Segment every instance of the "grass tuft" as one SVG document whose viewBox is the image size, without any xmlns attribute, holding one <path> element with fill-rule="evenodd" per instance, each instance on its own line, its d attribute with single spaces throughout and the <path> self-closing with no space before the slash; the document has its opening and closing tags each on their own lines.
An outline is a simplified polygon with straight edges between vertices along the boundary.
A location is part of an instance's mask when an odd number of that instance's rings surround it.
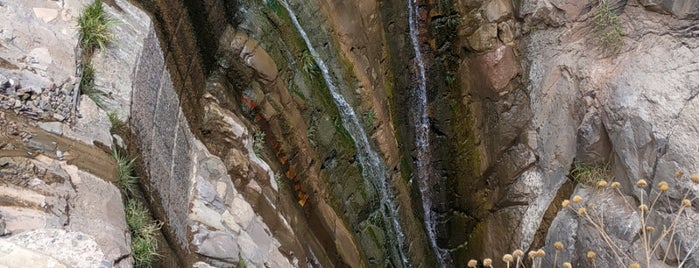
<svg viewBox="0 0 699 268">
<path fill-rule="evenodd" d="M 125 122 L 119 119 L 117 114 L 113 111 L 108 113 L 108 118 L 110 122 L 112 129 L 119 129 L 125 126 Z"/>
<path fill-rule="evenodd" d="M 104 108 L 103 93 L 96 89 L 94 81 L 94 70 L 93 66 L 90 61 L 85 61 L 80 82 L 80 89 L 81 93 L 87 95 L 99 108 Z"/>
<path fill-rule="evenodd" d="M 371 108 L 365 113 L 364 118 L 367 125 L 367 128 L 372 129 L 374 128 L 374 124 L 376 119 L 376 114 L 373 108 Z"/>
<path fill-rule="evenodd" d="M 570 173 L 573 180 L 581 184 L 588 186 L 596 186 L 600 181 L 604 181 L 608 180 L 611 176 L 611 171 L 610 167 L 608 163 L 602 164 L 597 164 L 575 163 L 574 167 Z"/>
<path fill-rule="evenodd" d="M 158 246 L 156 238 L 156 234 L 162 228 L 162 223 L 149 220 L 151 219 L 147 208 L 138 200 L 131 199 L 126 202 L 126 217 L 127 223 L 131 231 L 132 239 L 131 245 L 132 255 L 135 261 L 134 267 L 151 267 L 152 263 L 160 256 L 157 252 Z"/>
<path fill-rule="evenodd" d="M 107 15 L 104 10 L 101 0 L 95 0 L 94 2 L 86 6 L 78 19 L 78 23 L 80 28 L 80 35 L 79 40 L 81 48 L 87 53 L 89 54 L 93 53 L 96 49 L 104 49 L 107 43 L 112 40 L 111 30 L 113 22 Z"/>
<path fill-rule="evenodd" d="M 136 158 L 129 159 L 129 157 L 121 155 L 116 148 L 112 150 L 112 154 L 117 162 L 118 169 L 117 178 L 117 182 L 124 193 L 132 195 L 134 193 L 136 185 L 138 182 L 138 178 L 132 174 L 134 173 L 133 166 Z"/>
<path fill-rule="evenodd" d="M 301 55 L 301 60 L 302 68 L 305 73 L 310 76 L 314 76 L 320 74 L 320 69 L 316 63 L 315 60 L 309 51 L 304 51 Z"/>
</svg>

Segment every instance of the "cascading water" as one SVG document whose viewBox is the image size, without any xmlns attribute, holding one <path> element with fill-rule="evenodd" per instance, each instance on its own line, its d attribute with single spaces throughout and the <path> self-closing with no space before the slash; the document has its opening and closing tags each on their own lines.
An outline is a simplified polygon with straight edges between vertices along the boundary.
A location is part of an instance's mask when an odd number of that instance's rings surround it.
<svg viewBox="0 0 699 268">
<path fill-rule="evenodd" d="M 398 221 L 398 208 L 393 199 L 388 176 L 386 173 L 386 168 L 376 152 L 371 148 L 367 136 L 354 111 L 344 98 L 338 91 L 327 66 L 315 49 L 305 31 L 300 24 L 295 14 L 286 0 L 279 0 L 289 14 L 292 22 L 302 37 L 312 57 L 319 68 L 340 114 L 343 126 L 347 130 L 354 141 L 359 162 L 362 168 L 362 174 L 366 181 L 368 180 L 379 189 L 380 199 L 382 208 L 380 208 L 383 220 L 392 230 L 385 231 L 392 231 L 398 243 L 392 250 L 400 257 L 404 267 L 410 267 L 409 261 L 405 249 L 405 236 Z"/>
<path fill-rule="evenodd" d="M 417 86 L 413 86 L 412 91 L 412 101 L 414 109 L 412 112 L 412 118 L 415 125 L 416 161 L 419 188 L 422 200 L 422 206 L 424 213 L 424 223 L 431 246 L 441 267 L 450 267 L 453 265 L 448 251 L 440 248 L 437 244 L 436 229 L 436 218 L 432 210 L 431 179 L 431 157 L 429 151 L 429 119 L 427 114 L 426 73 L 419 40 L 418 19 L 419 21 L 417 0 L 408 0 L 410 36 L 415 56 L 414 63 L 414 68 L 417 72 Z"/>
</svg>

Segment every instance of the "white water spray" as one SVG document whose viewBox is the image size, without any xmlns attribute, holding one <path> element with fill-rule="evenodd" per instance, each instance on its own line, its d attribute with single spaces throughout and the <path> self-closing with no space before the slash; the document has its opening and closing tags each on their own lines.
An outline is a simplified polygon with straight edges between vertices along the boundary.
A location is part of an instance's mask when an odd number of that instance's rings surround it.
<svg viewBox="0 0 699 268">
<path fill-rule="evenodd" d="M 412 100 L 414 109 L 412 115 L 415 126 L 416 160 L 419 188 L 422 200 L 422 206 L 424 213 L 424 223 L 430 244 L 441 267 L 449 267 L 453 265 L 448 251 L 437 246 L 436 227 L 437 221 L 432 210 L 431 182 L 430 181 L 431 171 L 429 147 L 430 142 L 429 135 L 429 126 L 430 124 L 427 112 L 426 75 L 423 56 L 420 47 L 418 24 L 419 17 L 418 12 L 417 0 L 408 0 L 410 36 L 415 56 L 414 63 L 417 71 L 417 75 L 416 79 L 418 84 L 412 88 Z"/>
</svg>

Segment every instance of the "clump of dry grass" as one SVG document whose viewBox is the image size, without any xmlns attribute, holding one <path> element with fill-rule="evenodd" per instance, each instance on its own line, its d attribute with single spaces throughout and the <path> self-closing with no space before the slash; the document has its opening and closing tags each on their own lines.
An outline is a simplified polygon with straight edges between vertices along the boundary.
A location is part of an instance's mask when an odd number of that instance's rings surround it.
<svg viewBox="0 0 699 268">
<path fill-rule="evenodd" d="M 687 198 L 690 190 L 686 191 L 674 214 L 672 221 L 665 226 L 659 235 L 650 236 L 655 231 L 655 227 L 648 225 L 649 218 L 653 212 L 656 212 L 656 205 L 659 199 L 663 196 L 667 197 L 667 202 L 671 202 L 667 194 L 670 188 L 668 181 L 661 181 L 657 184 L 657 188 L 651 189 L 648 195 L 646 190 L 639 191 L 640 195 L 640 203 L 635 209 L 627 202 L 627 207 L 638 212 L 641 225 L 639 233 L 640 239 L 643 244 L 643 251 L 645 267 L 651 267 L 651 261 L 655 258 L 666 261 L 672 247 L 674 247 L 673 241 L 681 217 L 687 208 L 691 207 L 693 201 Z M 619 265 L 625 267 L 640 267 L 640 264 L 630 256 L 617 244 L 607 232 L 604 225 L 603 216 L 603 211 L 596 211 L 600 216 L 596 217 L 588 211 L 589 207 L 583 202 L 583 198 L 577 195 L 570 200 L 564 200 L 561 205 L 565 209 L 569 209 L 592 225 L 606 243 L 613 256 L 616 258 Z M 610 184 L 605 180 L 600 180 L 595 184 L 604 191 L 609 190 L 614 192 L 623 197 L 621 190 L 621 186 L 619 182 L 613 182 Z M 641 189 L 645 189 L 651 185 L 645 179 L 640 179 L 636 182 L 635 186 Z M 594 262 L 596 255 L 592 250 L 586 254 L 593 267 L 597 267 Z M 688 178 L 695 183 L 699 183 L 699 175 L 693 175 Z M 662 256 L 656 255 L 662 246 L 665 250 Z M 685 175 L 681 172 L 677 172 L 676 175 L 680 179 Z M 687 254 L 685 261 L 692 252 L 692 248 Z"/>
<path fill-rule="evenodd" d="M 587 186 L 599 186 L 600 181 L 605 181 L 611 178 L 611 172 L 610 165 L 607 163 L 590 164 L 582 163 L 575 163 L 573 168 L 570 173 L 570 174 L 574 181 Z"/>
<path fill-rule="evenodd" d="M 670 184 L 666 181 L 660 181 L 657 186 L 649 191 L 640 191 L 640 204 L 634 208 L 624 199 L 628 208 L 635 211 L 640 215 L 641 227 L 639 231 L 639 237 L 643 244 L 644 267 L 651 267 L 651 261 L 655 258 L 664 262 L 667 260 L 669 254 L 675 246 L 673 242 L 676 231 L 687 208 L 691 207 L 694 200 L 688 198 L 690 192 L 687 190 L 678 205 L 671 222 L 665 224 L 659 234 L 650 235 L 656 231 L 654 227 L 648 224 L 649 215 L 657 211 L 656 205 L 662 196 L 666 202 L 673 202 L 667 195 L 670 189 Z M 587 205 L 584 197 L 576 195 L 571 199 L 562 201 L 561 205 L 564 209 L 568 209 L 592 225 L 606 244 L 611 255 L 617 260 L 619 267 L 641 268 L 641 264 L 633 258 L 613 240 L 610 234 L 606 231 L 603 219 L 604 211 L 595 211 L 593 207 Z M 507 268 L 525 268 L 523 251 L 518 249 L 510 254 L 504 254 L 501 259 Z M 623 197 L 620 182 L 610 182 L 605 179 L 609 177 L 598 177 L 597 181 L 591 181 L 589 185 L 594 185 L 602 191 L 612 191 Z M 546 253 L 543 249 L 529 251 L 527 255 L 531 263 L 531 268 L 542 268 L 542 263 Z M 558 267 L 558 255 L 565 247 L 562 242 L 558 241 L 553 244 L 554 251 L 552 267 L 572 268 L 572 263 L 564 262 Z M 699 185 L 699 173 L 687 177 L 681 172 L 676 172 L 677 181 L 687 179 L 694 183 Z M 597 268 L 596 259 L 598 254 L 594 251 L 587 251 L 586 257 L 590 263 L 589 267 Z M 699 245 L 699 241 L 687 251 L 686 256 L 680 261 L 679 268 L 685 263 Z M 634 186 L 644 190 L 651 185 L 645 179 L 639 179 Z M 494 267 L 491 259 L 487 258 L 482 261 L 481 267 Z M 467 267 L 479 267 L 479 262 L 473 259 L 468 262 Z M 607 174 L 607 170 L 597 174 Z M 660 248 L 664 249 L 664 253 L 660 254 Z M 680 250 L 675 250 L 675 254 L 679 254 Z"/>
</svg>

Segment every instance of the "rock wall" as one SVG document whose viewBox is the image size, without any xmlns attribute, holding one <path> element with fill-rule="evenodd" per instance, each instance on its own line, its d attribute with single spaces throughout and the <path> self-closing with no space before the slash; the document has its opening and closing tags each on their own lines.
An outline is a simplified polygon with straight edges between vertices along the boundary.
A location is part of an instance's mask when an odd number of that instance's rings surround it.
<svg viewBox="0 0 699 268">
<path fill-rule="evenodd" d="M 566 17 L 567 21 L 579 21 L 567 24 L 565 29 L 549 29 L 532 34 L 528 41 L 531 85 L 545 89 L 554 84 L 554 95 L 569 95 L 573 92 L 579 96 L 564 102 L 579 107 L 568 131 L 568 152 L 577 155 L 576 160 L 588 161 L 591 156 L 598 161 L 611 157 L 613 178 L 606 178 L 621 183 L 622 195 L 595 191 L 582 186 L 577 187 L 574 194 L 583 196 L 587 207 L 600 207 L 594 212 L 604 214 L 605 222 L 612 221 L 604 228 L 632 260 L 645 264 L 641 241 L 636 239 L 642 233 L 637 209 L 623 209 L 625 202 L 630 202 L 632 208 L 639 207 L 641 200 L 648 205 L 648 197 L 656 197 L 659 181 L 668 181 L 670 188 L 667 201 L 656 204 L 647 221 L 649 226 L 669 225 L 671 216 L 676 213 L 685 193 L 692 199 L 697 193 L 697 186 L 690 181 L 689 175 L 696 172 L 696 152 L 692 148 L 695 120 L 690 111 L 695 104 L 694 97 L 698 82 L 695 78 L 698 68 L 697 61 L 696 18 L 689 15 L 696 11 L 696 6 L 680 1 L 666 1 L 661 5 L 666 8 L 673 7 L 672 12 L 663 12 L 644 1 L 636 2 L 630 1 L 625 5 L 619 4 L 615 10 L 620 15 L 624 34 L 624 44 L 619 55 L 608 57 L 592 42 L 583 40 L 595 40 L 595 33 L 585 28 L 584 23 L 592 21 L 588 11 Z M 596 265 L 616 266 L 620 264 L 590 224 L 569 211 L 560 211 L 552 224 L 546 239 L 548 244 L 558 241 L 567 241 L 568 246 L 564 252 L 571 255 L 573 264 L 588 265 L 581 252 L 597 249 L 601 252 Z M 696 208 L 687 208 L 680 217 L 682 223 L 675 236 L 677 254 L 664 243 L 651 257 L 651 267 L 675 266 L 683 260 L 696 240 Z M 555 35 L 559 39 L 545 48 L 536 42 L 550 40 Z M 696 254 L 690 254 L 685 265 L 697 266 Z M 645 179 L 651 187 L 644 189 L 635 185 L 638 179 Z M 666 251 L 673 251 L 664 262 L 660 260 Z M 564 141 L 558 137 L 551 140 L 558 144 Z M 600 152 L 598 144 L 609 143 Z"/>
<path fill-rule="evenodd" d="M 278 248 L 280 244 L 272 237 L 268 227 L 253 211 L 250 205 L 235 188 L 224 164 L 219 158 L 210 154 L 205 146 L 195 137 L 182 109 L 168 68 L 165 63 L 164 53 L 152 25 L 148 35 L 143 41 L 144 47 L 139 61 L 134 70 L 133 97 L 130 125 L 138 141 L 138 149 L 141 153 L 145 174 L 148 179 L 147 191 L 153 193 L 152 201 L 162 208 L 161 215 L 166 221 L 166 228 L 186 265 L 191 265 L 198 260 L 206 260 L 215 265 L 232 266 L 240 260 L 255 265 L 271 265 L 275 267 L 286 267 L 291 265 L 289 259 L 282 255 Z M 232 125 L 238 130 L 239 138 L 247 138 L 250 145 L 249 133 L 240 125 Z"/>
<path fill-rule="evenodd" d="M 518 248 L 524 249 L 546 245 L 549 253 L 556 239 L 576 245 L 567 248 L 584 257 L 585 248 L 600 247 L 590 235 L 591 228 L 569 211 L 559 212 L 561 199 L 571 195 L 569 172 L 574 162 L 597 163 L 611 161 L 614 177 L 627 189 L 623 193 L 639 202 L 640 191 L 632 185 L 639 177 L 656 183 L 662 178 L 670 178 L 678 169 L 689 174 L 695 167 L 691 163 L 694 153 L 680 148 L 690 146 L 684 138 L 695 130 L 681 127 L 693 121 L 684 112 L 692 103 L 696 79 L 692 79 L 696 45 L 693 41 L 696 6 L 683 1 L 609 1 L 610 7 L 621 17 L 624 45 L 619 55 L 612 57 L 599 47 L 592 17 L 599 2 L 539 1 L 455 1 L 453 7 L 459 17 L 457 35 L 451 37 L 442 31 L 453 13 L 439 2 L 431 5 L 430 22 L 437 49 L 431 77 L 455 75 L 456 85 L 436 85 L 432 99 L 435 152 L 442 161 L 436 165 L 444 175 L 446 185 L 454 186 L 445 196 L 460 196 L 444 211 L 450 220 L 441 228 L 452 239 L 441 242 L 446 246 L 470 242 L 454 254 L 461 256 L 476 257 L 498 256 Z M 574 193 L 598 200 L 594 204 L 619 204 L 621 197 L 606 197 L 578 185 Z M 678 194 L 689 191 L 691 197 L 695 190 L 686 176 L 669 182 Z M 614 231 L 622 240 L 629 237 L 634 227 Z M 618 210 L 619 215 L 609 215 L 624 221 L 629 219 L 631 211 Z M 692 220 L 695 211 L 688 211 L 683 217 Z M 638 241 L 622 245 L 638 249 Z M 675 212 L 669 202 L 663 209 Z M 605 255 L 608 266 L 617 265 Z M 449 63 L 449 58 L 458 58 L 458 64 Z M 586 265 L 581 257 L 573 264 Z M 661 213 L 653 221 L 669 217 Z M 692 245 L 682 241 L 683 251 Z M 679 240 L 690 241 L 694 238 L 690 235 Z"/>
</svg>

